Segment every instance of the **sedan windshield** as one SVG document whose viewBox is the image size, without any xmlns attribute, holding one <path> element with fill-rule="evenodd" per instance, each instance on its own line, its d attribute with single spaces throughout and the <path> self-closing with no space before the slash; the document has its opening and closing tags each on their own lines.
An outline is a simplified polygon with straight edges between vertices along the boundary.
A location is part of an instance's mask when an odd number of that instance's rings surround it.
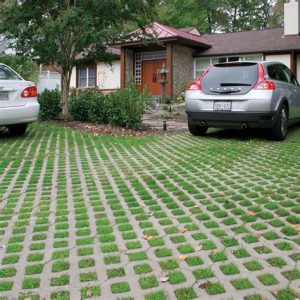
<svg viewBox="0 0 300 300">
<path fill-rule="evenodd" d="M 6 66 L 4 65 L 0 65 L 0 80 L 21 80 L 23 79 L 19 76 L 12 70 Z"/>
</svg>

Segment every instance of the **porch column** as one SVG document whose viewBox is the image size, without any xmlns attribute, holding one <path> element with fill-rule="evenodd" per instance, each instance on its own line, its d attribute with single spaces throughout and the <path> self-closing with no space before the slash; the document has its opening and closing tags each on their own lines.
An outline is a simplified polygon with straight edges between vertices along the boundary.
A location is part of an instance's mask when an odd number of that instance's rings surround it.
<svg viewBox="0 0 300 300">
<path fill-rule="evenodd" d="M 173 95 L 173 52 L 172 45 L 168 43 L 167 45 L 166 54 L 167 58 L 166 59 L 166 67 L 169 71 L 167 78 L 166 93 L 166 95 L 172 97 Z"/>
<path fill-rule="evenodd" d="M 126 84 L 126 77 L 125 73 L 126 67 L 125 52 L 125 48 L 123 47 L 121 47 L 121 51 L 120 64 L 120 84 L 121 88 L 125 88 Z"/>
</svg>

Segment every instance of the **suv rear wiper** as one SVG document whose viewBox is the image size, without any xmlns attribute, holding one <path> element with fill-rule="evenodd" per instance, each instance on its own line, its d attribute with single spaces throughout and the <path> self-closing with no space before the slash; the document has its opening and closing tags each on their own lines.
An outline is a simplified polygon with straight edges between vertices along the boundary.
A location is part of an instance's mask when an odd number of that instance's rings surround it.
<svg viewBox="0 0 300 300">
<path fill-rule="evenodd" d="M 229 86 L 251 86 L 251 84 L 243 83 L 227 82 L 229 83 L 220 83 L 220 86 L 224 87 Z"/>
</svg>

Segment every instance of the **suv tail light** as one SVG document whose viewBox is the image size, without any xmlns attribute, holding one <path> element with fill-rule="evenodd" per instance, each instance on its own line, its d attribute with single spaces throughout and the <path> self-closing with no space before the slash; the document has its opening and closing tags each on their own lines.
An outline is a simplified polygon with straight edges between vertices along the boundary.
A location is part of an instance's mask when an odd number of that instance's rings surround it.
<svg viewBox="0 0 300 300">
<path fill-rule="evenodd" d="M 254 88 L 254 89 L 259 90 L 274 90 L 276 89 L 276 85 L 275 82 L 271 81 L 265 79 L 265 75 L 264 71 L 263 66 L 264 65 L 260 64 L 258 66 L 258 80 Z"/>
<path fill-rule="evenodd" d="M 211 67 L 210 65 L 200 76 L 197 80 L 191 83 L 187 86 L 187 90 L 202 90 L 201 82 L 204 77 L 208 72 Z"/>
<path fill-rule="evenodd" d="M 23 90 L 21 94 L 21 97 L 24 98 L 29 98 L 36 97 L 37 95 L 37 88 L 34 86 L 30 86 L 32 87 L 28 87 Z"/>
</svg>

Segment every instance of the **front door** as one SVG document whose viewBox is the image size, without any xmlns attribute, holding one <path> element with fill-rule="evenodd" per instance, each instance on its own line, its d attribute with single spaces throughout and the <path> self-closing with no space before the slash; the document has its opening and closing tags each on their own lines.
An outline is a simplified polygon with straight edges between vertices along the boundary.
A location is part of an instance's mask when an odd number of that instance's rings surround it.
<svg viewBox="0 0 300 300">
<path fill-rule="evenodd" d="M 157 71 L 162 68 L 163 63 L 167 64 L 165 60 L 146 60 L 142 62 L 142 87 L 143 87 L 147 86 L 151 95 L 156 96 L 160 96 L 161 94 L 161 86 L 159 82 L 160 80 L 160 75 Z"/>
</svg>

